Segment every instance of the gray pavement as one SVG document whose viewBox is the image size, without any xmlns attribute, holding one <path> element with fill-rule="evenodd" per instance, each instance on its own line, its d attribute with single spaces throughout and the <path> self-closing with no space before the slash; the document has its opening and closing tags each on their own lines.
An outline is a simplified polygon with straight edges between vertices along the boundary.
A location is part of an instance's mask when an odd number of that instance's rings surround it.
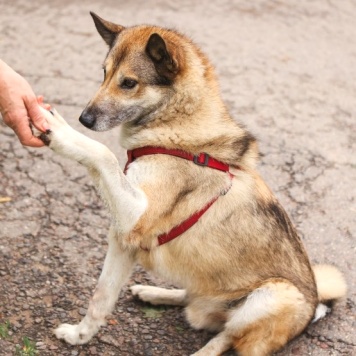
<svg viewBox="0 0 356 356">
<path fill-rule="evenodd" d="M 279 354 L 284 355 L 356 355 L 355 308 L 356 158 L 356 2 L 352 0 L 300 0 L 278 1 L 269 0 L 239 1 L 224 0 L 215 2 L 158 0 L 154 1 L 88 1 L 0 0 L 0 57 L 26 78 L 38 94 L 42 94 L 78 130 L 108 145 L 124 163 L 126 154 L 118 146 L 118 130 L 102 133 L 91 133 L 78 123 L 79 114 L 99 86 L 103 75 L 101 67 L 107 48 L 96 31 L 89 14 L 90 10 L 109 20 L 125 25 L 148 23 L 175 28 L 189 35 L 210 57 L 220 77 L 222 93 L 233 115 L 247 126 L 259 139 L 262 156 L 259 170 L 287 210 L 301 235 L 313 263 L 333 263 L 345 274 L 349 288 L 347 298 L 335 304 L 332 314 L 309 328 Z M 61 322 L 78 322 L 84 312 L 102 265 L 106 247 L 105 237 L 109 223 L 108 214 L 98 198 L 85 170 L 74 163 L 56 156 L 46 149 L 31 149 L 22 147 L 10 129 L 0 123 L 0 355 L 14 355 L 17 344 L 22 346 L 24 337 L 31 338 L 40 355 L 188 355 L 206 343 L 211 334 L 190 329 L 180 308 L 151 308 L 133 299 L 125 288 L 108 325 L 88 345 L 73 347 L 55 339 L 51 330 Z M 128 283 L 164 283 L 138 269 Z M 1 327 L 10 320 L 9 335 L 1 337 Z"/>
</svg>

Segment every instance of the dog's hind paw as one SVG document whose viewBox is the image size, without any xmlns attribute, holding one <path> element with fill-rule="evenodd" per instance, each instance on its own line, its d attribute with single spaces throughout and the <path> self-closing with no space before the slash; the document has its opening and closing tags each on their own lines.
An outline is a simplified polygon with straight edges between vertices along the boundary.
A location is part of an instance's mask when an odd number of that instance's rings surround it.
<svg viewBox="0 0 356 356">
<path fill-rule="evenodd" d="M 141 285 L 134 285 L 130 287 L 132 295 L 136 296 L 142 301 L 150 303 L 154 305 L 171 305 L 186 306 L 186 294 L 185 290 L 177 289 L 167 289 L 153 286 Z"/>
<path fill-rule="evenodd" d="M 151 302 L 154 301 L 157 297 L 157 293 L 154 292 L 159 288 L 150 286 L 142 285 L 134 285 L 129 288 L 132 294 L 132 295 L 145 302 L 153 303 Z"/>
<path fill-rule="evenodd" d="M 57 338 L 65 340 L 68 343 L 72 345 L 76 345 L 83 344 L 87 343 L 91 338 L 93 334 L 89 332 L 90 331 L 86 328 L 82 328 L 80 324 L 76 325 L 66 324 L 61 324 L 54 332 Z"/>
</svg>

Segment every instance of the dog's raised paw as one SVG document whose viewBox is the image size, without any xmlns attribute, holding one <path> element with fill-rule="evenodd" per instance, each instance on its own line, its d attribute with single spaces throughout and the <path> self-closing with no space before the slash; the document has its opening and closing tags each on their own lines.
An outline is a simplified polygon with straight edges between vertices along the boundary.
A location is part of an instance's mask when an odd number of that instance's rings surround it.
<svg viewBox="0 0 356 356">
<path fill-rule="evenodd" d="M 41 133 L 39 136 L 39 137 L 45 145 L 49 146 L 51 142 L 50 136 L 51 132 L 51 130 L 47 130 L 45 133 Z"/>
</svg>

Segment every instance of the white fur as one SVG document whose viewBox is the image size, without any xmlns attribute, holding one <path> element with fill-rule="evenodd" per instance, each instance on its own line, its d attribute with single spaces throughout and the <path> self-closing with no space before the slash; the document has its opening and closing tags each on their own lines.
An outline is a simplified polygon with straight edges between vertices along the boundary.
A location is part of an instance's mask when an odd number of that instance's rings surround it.
<svg viewBox="0 0 356 356">
<path fill-rule="evenodd" d="M 105 318 L 112 310 L 118 297 L 120 291 L 122 287 L 127 281 L 132 271 L 134 265 L 134 261 L 131 257 L 128 252 L 122 251 L 119 245 L 116 230 L 114 226 L 112 226 L 109 233 L 109 248 L 105 260 L 103 269 L 101 274 L 94 294 L 90 302 L 87 313 L 83 320 L 77 325 L 62 324 L 54 331 L 57 338 L 63 339 L 67 342 L 73 345 L 86 343 L 94 336 L 102 325 L 105 325 Z"/>
<path fill-rule="evenodd" d="M 226 325 L 226 329 L 230 329 L 235 332 L 242 329 L 250 324 L 267 317 L 275 311 L 278 306 L 278 302 L 276 297 L 275 292 L 267 288 L 258 288 L 251 293 L 247 298 L 243 305 L 236 310 L 232 311 L 232 315 Z"/>
<path fill-rule="evenodd" d="M 154 305 L 167 305 L 186 306 L 186 291 L 179 289 L 169 289 L 161 288 L 153 286 L 139 285 L 135 285 L 129 288 L 133 295 L 137 296 L 143 301 L 148 302 Z"/>
<path fill-rule="evenodd" d="M 319 301 L 326 301 L 331 300 L 338 299 L 342 297 L 346 294 L 347 290 L 347 286 L 344 278 L 340 271 L 335 267 L 331 265 L 314 265 L 313 269 L 316 281 L 317 289 L 318 293 Z"/>
<path fill-rule="evenodd" d="M 315 311 L 314 318 L 312 321 L 312 323 L 313 323 L 324 317 L 326 317 L 324 316 L 332 310 L 325 305 L 326 304 L 319 303 Z"/>
</svg>

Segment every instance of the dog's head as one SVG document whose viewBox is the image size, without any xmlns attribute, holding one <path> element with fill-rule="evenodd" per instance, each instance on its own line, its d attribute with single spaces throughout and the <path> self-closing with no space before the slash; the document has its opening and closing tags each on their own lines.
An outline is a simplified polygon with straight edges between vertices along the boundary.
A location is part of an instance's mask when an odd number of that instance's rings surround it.
<svg viewBox="0 0 356 356">
<path fill-rule="evenodd" d="M 109 51 L 103 64 L 104 80 L 98 91 L 81 114 L 80 121 L 84 126 L 96 131 L 103 131 L 108 130 L 122 123 L 129 123 L 133 125 L 139 125 L 154 119 L 154 113 L 161 108 L 174 93 L 174 86 L 178 78 L 184 71 L 184 38 L 174 31 L 152 26 L 140 26 L 127 28 L 104 20 L 91 12 L 97 30 L 109 47 Z"/>
</svg>

